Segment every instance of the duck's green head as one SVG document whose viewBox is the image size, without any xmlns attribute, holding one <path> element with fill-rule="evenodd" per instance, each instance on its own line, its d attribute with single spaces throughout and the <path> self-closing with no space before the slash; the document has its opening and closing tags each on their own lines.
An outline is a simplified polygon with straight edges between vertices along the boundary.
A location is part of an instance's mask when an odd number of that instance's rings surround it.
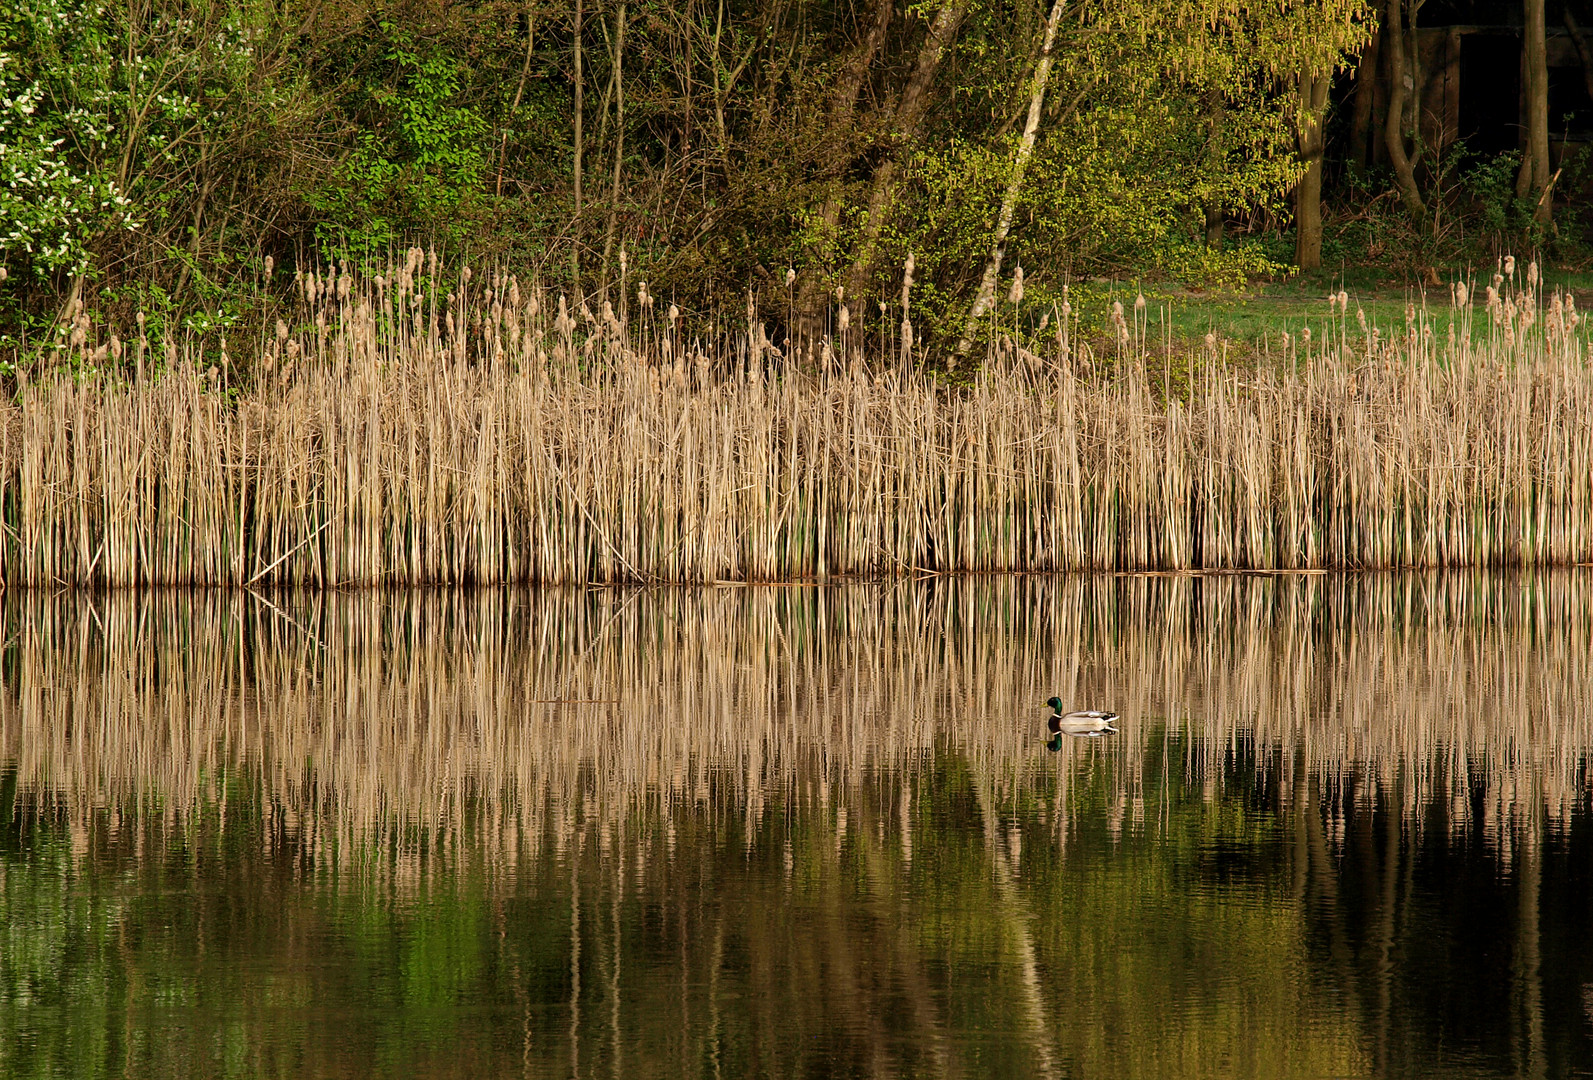
<svg viewBox="0 0 1593 1080">
<path fill-rule="evenodd" d="M 1046 744 L 1047 749 L 1053 752 L 1059 752 L 1063 745 L 1063 735 L 1059 732 L 1049 738 Z"/>
<path fill-rule="evenodd" d="M 1044 704 L 1057 713 L 1064 713 L 1063 704 L 1059 697 L 1051 697 Z"/>
</svg>

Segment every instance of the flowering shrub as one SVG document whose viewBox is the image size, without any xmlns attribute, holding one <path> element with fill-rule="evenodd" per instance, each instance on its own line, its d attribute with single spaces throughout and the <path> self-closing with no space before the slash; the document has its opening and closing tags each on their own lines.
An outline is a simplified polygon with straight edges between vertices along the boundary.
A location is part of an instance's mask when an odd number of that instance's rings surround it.
<svg viewBox="0 0 1593 1080">
<path fill-rule="evenodd" d="M 60 270 L 81 275 L 91 261 L 87 241 L 109 228 L 134 228 L 127 197 L 112 177 L 77 151 L 82 146 L 104 146 L 112 128 L 106 110 L 81 107 L 66 109 L 48 108 L 46 87 L 25 66 L 6 40 L 7 51 L 0 53 L 0 261 L 22 263 L 40 277 Z M 99 18 L 103 13 L 80 4 L 61 3 L 30 5 L 24 2 L 14 16 L 38 15 L 27 28 L 36 35 L 59 29 L 71 18 Z"/>
</svg>

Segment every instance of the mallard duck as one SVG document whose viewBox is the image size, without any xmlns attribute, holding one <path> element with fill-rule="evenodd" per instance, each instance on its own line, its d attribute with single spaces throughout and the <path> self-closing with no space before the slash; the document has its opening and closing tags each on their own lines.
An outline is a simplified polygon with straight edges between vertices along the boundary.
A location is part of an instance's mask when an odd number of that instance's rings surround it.
<svg viewBox="0 0 1593 1080">
<path fill-rule="evenodd" d="M 1052 696 L 1045 704 L 1053 710 L 1053 714 L 1047 721 L 1048 730 L 1058 738 L 1064 734 L 1077 737 L 1095 737 L 1118 732 L 1111 722 L 1117 718 L 1116 712 L 1089 710 L 1065 711 L 1060 698 Z"/>
</svg>

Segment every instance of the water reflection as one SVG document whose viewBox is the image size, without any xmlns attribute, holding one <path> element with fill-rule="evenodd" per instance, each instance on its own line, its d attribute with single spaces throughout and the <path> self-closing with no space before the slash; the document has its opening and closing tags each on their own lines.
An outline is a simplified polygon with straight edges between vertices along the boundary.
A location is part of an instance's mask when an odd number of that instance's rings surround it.
<svg viewBox="0 0 1593 1080">
<path fill-rule="evenodd" d="M 1531 577 L 965 579 L 885 587 L 277 595 L 5 597 L 0 746 L 0 1074 L 10 1075 L 786 1075 L 1570 1075 L 1593 1059 L 1589 747 L 1593 612 L 1587 574 Z M 1047 747 L 1050 698 L 1117 710 L 1119 734 Z"/>
</svg>

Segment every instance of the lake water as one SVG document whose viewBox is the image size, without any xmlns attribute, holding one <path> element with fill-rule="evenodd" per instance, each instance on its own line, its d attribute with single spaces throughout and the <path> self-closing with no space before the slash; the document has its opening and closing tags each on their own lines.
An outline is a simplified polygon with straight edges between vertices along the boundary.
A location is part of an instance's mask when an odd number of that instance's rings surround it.
<svg viewBox="0 0 1593 1080">
<path fill-rule="evenodd" d="M 1593 1076 L 1593 574 L 1570 571 L 1534 576 L 947 578 L 892 585 L 459 593 L 103 595 L 4 594 L 0 631 L 0 1076 L 1117 1077 Z M 1120 712 L 1120 734 L 1046 747 L 1044 699 Z"/>
</svg>

